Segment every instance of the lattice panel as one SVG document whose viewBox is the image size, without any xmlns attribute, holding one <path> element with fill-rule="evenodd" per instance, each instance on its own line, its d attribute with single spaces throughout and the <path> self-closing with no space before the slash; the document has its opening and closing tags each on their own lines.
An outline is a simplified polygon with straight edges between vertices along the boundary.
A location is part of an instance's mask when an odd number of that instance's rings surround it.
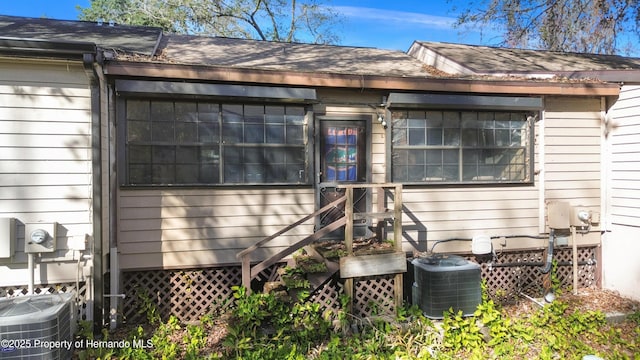
<svg viewBox="0 0 640 360">
<path fill-rule="evenodd" d="M 343 285 L 333 278 L 313 293 L 310 300 L 315 303 L 319 303 L 323 313 L 329 311 L 335 316 L 342 308 L 340 301 L 340 296 L 343 292 Z"/>
<path fill-rule="evenodd" d="M 152 271 L 124 272 L 122 276 L 124 291 L 126 295 L 123 308 L 125 320 L 131 322 L 138 322 L 144 319 L 145 314 L 140 312 L 143 307 L 143 298 L 145 297 L 153 302 L 156 306 L 160 316 L 166 320 L 170 315 L 174 315 L 183 322 L 197 321 L 205 314 L 228 307 L 232 302 L 233 296 L 231 286 L 241 285 L 241 267 L 225 267 L 198 270 L 180 271 L 160 270 Z"/>
<path fill-rule="evenodd" d="M 545 289 L 551 286 L 550 274 L 543 274 L 541 270 L 546 258 L 546 253 L 542 250 L 529 251 L 502 253 L 491 263 L 485 262 L 481 263 L 482 277 L 486 282 L 488 292 L 492 298 L 498 301 L 507 303 L 516 300 L 519 294 L 523 293 L 533 297 L 540 297 L 544 295 Z M 596 286 L 597 264 L 595 257 L 596 248 L 578 248 L 578 255 L 579 269 L 578 280 L 579 287 L 591 287 Z M 563 290 L 569 289 L 573 286 L 572 253 L 572 248 L 562 248 L 554 250 L 554 259 L 558 262 L 558 266 L 556 275 Z M 470 256 L 468 258 L 473 260 L 474 258 Z"/>
<path fill-rule="evenodd" d="M 385 275 L 381 276 L 354 278 L 353 315 L 360 317 L 366 317 L 384 315 L 393 315 L 396 313 L 394 293 L 394 281 L 395 275 Z"/>
<path fill-rule="evenodd" d="M 86 301 L 87 289 L 87 284 L 83 282 L 78 283 L 78 288 L 74 282 L 69 283 L 51 284 L 34 285 L 34 294 L 54 294 L 69 293 L 75 290 L 76 296 L 76 307 L 78 311 L 78 319 L 87 320 L 87 305 Z M 21 286 L 16 286 L 0 287 L 0 298 L 9 298 L 28 295 L 28 286 L 23 285 Z"/>
<path fill-rule="evenodd" d="M 162 318 L 165 319 L 173 315 L 186 322 L 197 321 L 201 316 L 211 312 L 224 309 L 233 302 L 232 286 L 241 284 L 241 267 L 230 267 L 183 271 L 170 271 L 164 270 L 133 272 L 125 272 L 122 277 L 126 296 L 124 303 L 124 316 L 127 321 L 135 322 L 144 320 L 145 314 L 138 313 L 142 305 L 138 293 L 144 294 L 155 303 Z M 501 253 L 491 266 L 487 261 L 481 264 L 482 278 L 486 281 L 488 293 L 498 302 L 512 302 L 522 293 L 535 297 L 543 296 L 544 288 L 550 281 L 549 276 L 542 273 L 540 265 L 546 260 L 544 250 Z M 395 314 L 394 293 L 394 275 L 387 275 L 354 279 L 353 316 L 364 317 Z M 312 294 L 312 301 L 320 303 L 323 310 L 335 313 L 341 310 L 340 297 L 344 292 L 342 283 L 333 279 Z M 596 248 L 579 248 L 578 260 L 584 264 L 579 266 L 579 287 L 592 287 L 596 285 L 598 269 L 595 259 Z M 569 289 L 572 285 L 571 248 L 564 248 L 555 250 L 554 257 L 559 263 L 557 275 L 563 289 Z M 266 270 L 260 274 L 258 282 L 277 281 L 279 277 L 278 269 L 286 264 L 278 264 Z"/>
</svg>

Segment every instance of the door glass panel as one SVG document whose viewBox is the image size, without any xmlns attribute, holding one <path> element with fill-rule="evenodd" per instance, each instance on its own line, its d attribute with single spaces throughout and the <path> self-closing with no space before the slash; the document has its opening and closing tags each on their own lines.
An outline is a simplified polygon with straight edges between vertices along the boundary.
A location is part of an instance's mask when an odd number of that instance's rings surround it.
<svg viewBox="0 0 640 360">
<path fill-rule="evenodd" d="M 366 130 L 366 123 L 362 121 L 323 121 L 320 123 L 319 160 L 318 188 L 319 206 L 321 207 L 345 195 L 345 189 L 340 189 L 335 186 L 341 183 L 358 183 L 367 181 Z M 319 216 L 318 228 L 321 228 L 341 218 L 344 214 L 344 203 Z M 366 189 L 354 189 L 354 212 L 366 212 L 368 196 Z M 365 223 L 354 224 L 354 235 L 358 237 L 358 232 L 364 232 L 366 227 Z M 327 238 L 344 238 L 344 233 L 342 228 L 330 234 Z"/>
<path fill-rule="evenodd" d="M 361 182 L 366 180 L 366 176 L 364 156 L 365 146 L 364 127 L 330 124 L 332 125 L 322 127 L 321 151 L 321 161 L 322 167 L 321 172 L 322 178 L 322 182 Z"/>
</svg>

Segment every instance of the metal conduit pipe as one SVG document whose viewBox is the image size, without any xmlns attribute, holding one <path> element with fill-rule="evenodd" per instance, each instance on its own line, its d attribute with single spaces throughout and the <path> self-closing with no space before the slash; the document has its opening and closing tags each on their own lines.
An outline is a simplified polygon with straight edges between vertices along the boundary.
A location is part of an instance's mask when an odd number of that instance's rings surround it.
<svg viewBox="0 0 640 360">
<path fill-rule="evenodd" d="M 545 265 L 545 262 L 513 262 L 509 263 L 493 263 L 489 266 L 496 268 L 501 267 L 519 267 L 523 266 L 540 267 Z M 591 259 L 584 261 L 578 261 L 578 265 L 582 266 L 587 265 L 597 265 L 597 259 Z M 574 263 L 571 261 L 564 261 L 560 262 L 556 262 L 558 266 L 569 266 Z"/>
<path fill-rule="evenodd" d="M 547 256 L 545 267 L 541 269 L 542 274 L 546 274 L 550 272 L 552 268 L 553 252 L 554 241 L 555 235 L 555 229 L 551 228 L 549 234 L 549 240 Z"/>
<path fill-rule="evenodd" d="M 489 238 L 494 239 L 498 239 L 505 238 L 503 239 L 520 238 L 543 239 L 544 239 L 548 238 L 546 237 L 548 236 L 538 235 L 507 235 L 503 236 L 492 236 Z M 436 240 L 433 244 L 429 252 L 432 253 L 435 246 L 441 243 L 443 243 L 455 241 L 472 241 L 472 239 L 470 238 L 450 238 L 448 239 Z"/>
</svg>

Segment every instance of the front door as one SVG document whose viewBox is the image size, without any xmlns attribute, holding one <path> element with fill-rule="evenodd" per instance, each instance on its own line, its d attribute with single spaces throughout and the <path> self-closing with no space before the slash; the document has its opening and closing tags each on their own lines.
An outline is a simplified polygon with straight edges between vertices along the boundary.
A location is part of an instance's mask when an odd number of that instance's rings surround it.
<svg viewBox="0 0 640 360">
<path fill-rule="evenodd" d="M 316 148 L 317 159 L 316 163 L 317 197 L 316 203 L 319 208 L 345 195 L 345 190 L 337 188 L 337 184 L 362 183 L 370 182 L 369 141 L 369 120 L 334 120 L 320 119 L 317 129 Z M 316 228 L 319 229 L 331 223 L 344 215 L 344 207 L 339 207 L 323 213 L 316 221 Z M 354 212 L 365 212 L 369 206 L 369 199 L 367 189 L 354 189 Z M 367 225 L 365 221 L 354 224 L 354 237 L 367 236 Z M 326 238 L 335 239 L 344 238 L 344 231 L 339 229 Z"/>
</svg>

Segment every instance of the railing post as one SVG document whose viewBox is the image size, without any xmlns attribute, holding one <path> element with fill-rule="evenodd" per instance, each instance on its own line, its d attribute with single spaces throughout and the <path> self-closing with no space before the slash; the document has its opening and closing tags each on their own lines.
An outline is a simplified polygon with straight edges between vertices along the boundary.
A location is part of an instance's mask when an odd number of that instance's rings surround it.
<svg viewBox="0 0 640 360">
<path fill-rule="evenodd" d="M 353 206 L 353 187 L 346 187 L 345 192 L 346 199 L 345 206 L 345 215 L 346 219 L 345 232 L 345 245 L 346 251 L 349 256 L 353 255 L 353 213 L 354 215 Z"/>
<path fill-rule="evenodd" d="M 242 267 L 242 284 L 246 289 L 246 294 L 249 295 L 251 294 L 251 277 L 250 258 L 249 254 L 244 254 L 241 259 Z"/>
<path fill-rule="evenodd" d="M 394 205 L 394 242 L 396 251 L 401 252 L 402 250 L 402 212 L 403 204 L 402 195 L 403 189 L 402 184 L 395 184 Z M 403 273 L 399 273 L 395 275 L 394 286 L 394 291 L 396 308 L 396 312 L 398 312 L 403 303 Z"/>
<path fill-rule="evenodd" d="M 402 184 L 395 184 L 394 205 L 394 242 L 396 251 L 402 251 L 402 209 L 403 205 L 402 200 Z"/>
</svg>

